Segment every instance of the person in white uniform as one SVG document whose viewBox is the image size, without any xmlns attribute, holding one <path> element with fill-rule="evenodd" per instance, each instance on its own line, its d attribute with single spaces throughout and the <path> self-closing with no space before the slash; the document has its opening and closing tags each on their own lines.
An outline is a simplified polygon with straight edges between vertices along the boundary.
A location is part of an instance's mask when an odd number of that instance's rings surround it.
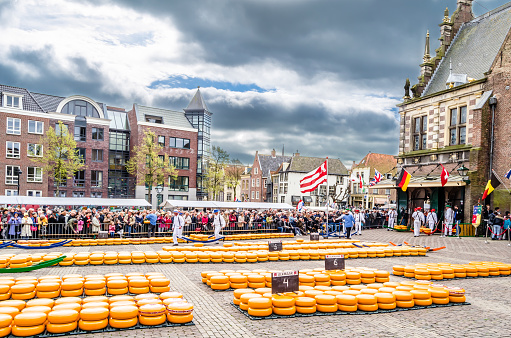
<svg viewBox="0 0 511 338">
<path fill-rule="evenodd" d="M 420 233 L 420 228 L 423 223 L 424 225 L 425 220 L 424 215 L 422 212 L 420 207 L 417 207 L 412 215 L 412 218 L 414 222 L 414 237 L 419 237 Z"/>
<path fill-rule="evenodd" d="M 435 226 L 438 221 L 437 215 L 435 209 L 431 209 L 426 218 L 426 222 L 431 230 L 432 231 L 434 230 Z"/>
<path fill-rule="evenodd" d="M 173 230 L 173 245 L 176 246 L 178 245 L 178 238 L 182 237 L 182 234 L 183 228 L 185 224 L 184 218 L 180 215 L 178 210 L 174 210 L 173 212 L 174 214 L 172 222 Z"/>
<path fill-rule="evenodd" d="M 356 234 L 361 235 L 362 227 L 365 222 L 365 216 L 363 212 L 360 212 L 358 209 L 356 210 L 355 211 L 354 217 L 355 221 L 355 233 L 358 233 Z"/>
<path fill-rule="evenodd" d="M 393 208 L 392 207 L 388 214 L 388 226 L 387 230 L 393 230 L 396 222 L 397 217 L 397 213 L 395 209 Z"/>
<path fill-rule="evenodd" d="M 454 211 L 452 210 L 450 204 L 446 205 L 446 208 L 444 216 L 444 225 L 445 223 L 444 230 L 444 237 L 448 236 L 446 235 L 452 236 L 452 231 L 454 219 Z"/>
<path fill-rule="evenodd" d="M 221 229 L 225 227 L 226 225 L 225 219 L 219 214 L 219 210 L 215 208 L 214 213 L 213 219 L 214 233 L 215 237 L 217 240 L 220 236 L 220 233 Z M 219 244 L 218 240 L 215 244 Z"/>
</svg>

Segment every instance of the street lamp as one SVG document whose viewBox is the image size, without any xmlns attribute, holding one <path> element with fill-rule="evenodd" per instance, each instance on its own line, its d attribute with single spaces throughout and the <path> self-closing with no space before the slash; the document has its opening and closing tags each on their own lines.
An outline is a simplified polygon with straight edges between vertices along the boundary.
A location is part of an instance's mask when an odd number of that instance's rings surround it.
<svg viewBox="0 0 511 338">
<path fill-rule="evenodd" d="M 461 167 L 457 169 L 457 170 L 459 174 L 462 178 L 462 180 L 468 184 L 470 184 L 470 179 L 469 181 L 468 175 L 469 169 L 462 165 Z"/>
<path fill-rule="evenodd" d="M 164 188 L 162 187 L 164 186 L 158 185 L 157 184 L 156 188 L 155 188 L 157 193 L 160 194 L 161 194 Z"/>
<path fill-rule="evenodd" d="M 17 196 L 20 196 L 20 175 L 22 175 L 22 172 L 19 168 L 17 171 Z"/>
</svg>

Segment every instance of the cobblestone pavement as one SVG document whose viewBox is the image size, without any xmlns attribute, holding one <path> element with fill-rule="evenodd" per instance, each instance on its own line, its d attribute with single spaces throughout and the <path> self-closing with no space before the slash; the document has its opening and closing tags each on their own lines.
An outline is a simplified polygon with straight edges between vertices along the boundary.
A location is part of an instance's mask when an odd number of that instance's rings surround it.
<svg viewBox="0 0 511 338">
<path fill-rule="evenodd" d="M 238 312 L 230 303 L 233 292 L 215 292 L 201 282 L 200 272 L 205 270 L 242 269 L 294 269 L 324 267 L 322 260 L 274 262 L 239 264 L 157 264 L 70 267 L 53 267 L 24 274 L 37 276 L 50 274 L 61 275 L 75 273 L 84 274 L 97 274 L 160 271 L 170 278 L 172 289 L 183 293 L 186 299 L 195 306 L 194 317 L 195 326 L 172 328 L 160 328 L 102 333 L 96 333 L 95 337 L 186 337 L 252 337 L 256 336 L 283 337 L 337 337 L 343 334 L 353 337 L 363 336 L 374 337 L 511 337 L 507 316 L 511 313 L 511 277 L 487 278 L 447 281 L 443 284 L 464 287 L 467 292 L 467 301 L 473 305 L 397 312 L 386 314 L 301 317 L 297 318 L 253 321 Z M 420 262 L 436 262 L 465 263 L 476 260 L 497 261 L 511 263 L 511 248 L 506 241 L 491 241 L 485 242 L 484 238 L 442 238 L 438 236 L 422 236 L 415 239 L 411 233 L 392 232 L 383 230 L 368 230 L 355 238 L 365 241 L 391 242 L 400 244 L 406 241 L 412 245 L 436 247 L 446 246 L 448 248 L 435 252 L 429 252 L 427 256 L 355 259 L 347 261 L 347 266 L 364 266 L 391 271 L 394 264 L 414 264 Z M 83 247 L 63 247 L 61 252 L 105 251 L 114 250 L 122 251 L 159 250 L 163 245 L 129 245 L 125 246 Z M 401 277 L 391 276 L 391 281 L 403 281 Z M 22 252 L 17 249 L 6 249 L 10 252 Z"/>
</svg>

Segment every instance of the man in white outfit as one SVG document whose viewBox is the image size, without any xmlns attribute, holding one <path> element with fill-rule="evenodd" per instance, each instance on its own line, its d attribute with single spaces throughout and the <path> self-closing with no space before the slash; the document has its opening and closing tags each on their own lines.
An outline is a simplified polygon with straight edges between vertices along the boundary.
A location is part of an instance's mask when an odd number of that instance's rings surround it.
<svg viewBox="0 0 511 338">
<path fill-rule="evenodd" d="M 184 218 L 180 215 L 179 214 L 178 210 L 174 210 L 174 216 L 172 221 L 173 229 L 173 245 L 176 246 L 178 245 L 178 237 L 182 237 L 182 233 L 184 225 L 185 225 Z"/>
<path fill-rule="evenodd" d="M 422 212 L 420 207 L 417 207 L 412 215 L 412 218 L 414 222 L 414 237 L 419 237 L 420 233 L 420 228 L 423 223 L 424 225 L 425 220 L 424 215 Z"/>
<path fill-rule="evenodd" d="M 394 228 L 395 223 L 397 218 L 397 213 L 395 209 L 393 208 L 392 207 L 388 214 L 388 226 L 387 230 L 393 230 Z"/>
<path fill-rule="evenodd" d="M 431 230 L 432 231 L 434 230 L 435 226 L 438 221 L 437 215 L 435 211 L 435 209 L 431 209 L 426 218 L 426 222 Z"/>
<path fill-rule="evenodd" d="M 452 236 L 452 231 L 454 219 L 454 211 L 452 210 L 450 205 L 446 205 L 446 208 L 444 218 L 444 225 L 445 223 L 444 230 L 444 237 L 448 236 L 446 235 Z"/>
<path fill-rule="evenodd" d="M 355 232 L 359 235 L 361 235 L 362 227 L 365 222 L 364 214 L 357 209 L 356 208 L 354 216 L 355 222 Z"/>
<path fill-rule="evenodd" d="M 221 229 L 225 227 L 226 223 L 224 218 L 219 214 L 219 210 L 215 208 L 214 213 L 214 217 L 213 221 L 214 231 L 215 238 L 217 239 L 220 237 L 220 233 Z M 218 240 L 215 244 L 219 244 Z"/>
</svg>

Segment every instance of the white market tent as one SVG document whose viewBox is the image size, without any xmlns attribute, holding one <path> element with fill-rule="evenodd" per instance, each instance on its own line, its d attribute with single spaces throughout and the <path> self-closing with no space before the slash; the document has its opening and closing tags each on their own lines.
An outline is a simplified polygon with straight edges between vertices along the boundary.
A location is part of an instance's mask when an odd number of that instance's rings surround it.
<svg viewBox="0 0 511 338">
<path fill-rule="evenodd" d="M 103 198 L 87 198 L 79 197 L 81 198 L 55 197 L 40 197 L 18 196 L 0 196 L 0 205 L 29 205 L 52 206 L 101 206 L 124 207 L 149 207 L 152 205 L 144 199 L 125 199 Z"/>
<path fill-rule="evenodd" d="M 176 208 L 188 208 L 192 209 L 196 208 L 217 209 L 266 209 L 294 209 L 294 207 L 286 203 L 267 203 L 263 202 L 259 203 L 255 202 L 230 202 L 208 201 L 194 201 L 172 200 L 168 200 L 164 202 L 159 206 L 169 209 Z"/>
</svg>

